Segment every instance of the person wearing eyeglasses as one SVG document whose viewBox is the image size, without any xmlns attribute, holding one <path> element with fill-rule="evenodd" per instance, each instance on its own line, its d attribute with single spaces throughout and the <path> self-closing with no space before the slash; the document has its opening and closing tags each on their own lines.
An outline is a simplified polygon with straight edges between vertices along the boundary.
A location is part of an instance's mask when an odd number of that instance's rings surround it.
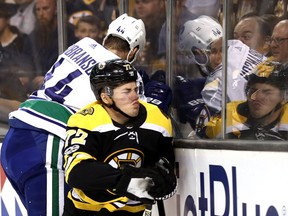
<svg viewBox="0 0 288 216">
<path fill-rule="evenodd" d="M 278 62 L 287 64 L 288 62 L 288 19 L 284 20 L 283 20 L 277 23 L 273 30 L 272 37 L 271 35 L 270 43 L 272 55 L 275 61 L 279 61 Z"/>
<path fill-rule="evenodd" d="M 245 90 L 247 96 L 247 100 L 239 101 L 234 101 L 227 104 L 227 108 L 226 123 L 227 121 L 226 134 L 228 139 L 262 140 L 288 140 L 288 108 L 287 99 L 288 77 L 288 68 L 277 62 L 267 60 L 257 66 L 253 72 L 248 77 L 248 81 Z M 206 136 L 209 138 L 221 138 L 221 132 L 222 122 L 220 114 L 216 116 L 213 116 L 206 126 Z"/>
</svg>

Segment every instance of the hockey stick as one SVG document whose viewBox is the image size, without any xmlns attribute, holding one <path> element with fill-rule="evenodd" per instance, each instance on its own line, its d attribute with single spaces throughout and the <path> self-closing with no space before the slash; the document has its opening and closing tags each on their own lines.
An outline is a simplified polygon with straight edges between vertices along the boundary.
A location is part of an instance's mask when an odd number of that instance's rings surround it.
<svg viewBox="0 0 288 216">
<path fill-rule="evenodd" d="M 143 213 L 143 216 L 152 216 L 152 204 L 147 204 L 145 209 Z"/>
<path fill-rule="evenodd" d="M 158 212 L 159 216 L 166 216 L 164 205 L 163 200 L 158 200 L 157 202 Z M 143 213 L 143 216 L 152 216 L 152 205 L 147 205 L 146 208 Z"/>
<path fill-rule="evenodd" d="M 163 200 L 158 200 L 157 203 L 159 216 L 166 216 L 164 205 Z"/>
</svg>

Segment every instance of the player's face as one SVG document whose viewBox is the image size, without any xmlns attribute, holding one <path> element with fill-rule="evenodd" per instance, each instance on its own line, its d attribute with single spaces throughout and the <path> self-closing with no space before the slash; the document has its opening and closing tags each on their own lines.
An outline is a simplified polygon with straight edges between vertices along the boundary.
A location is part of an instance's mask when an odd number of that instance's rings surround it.
<svg viewBox="0 0 288 216">
<path fill-rule="evenodd" d="M 122 85 L 118 87 L 113 90 L 113 94 L 112 98 L 119 109 L 128 115 L 132 117 L 136 117 L 138 115 L 139 111 L 139 103 L 138 88 L 136 84 L 136 82 L 129 82 L 129 83 Z"/>
<path fill-rule="evenodd" d="M 260 118 L 271 112 L 277 105 L 283 101 L 283 97 L 279 88 L 273 86 L 268 84 L 262 83 L 257 83 L 253 85 L 248 93 L 247 98 L 248 102 L 249 110 L 250 113 L 253 118 Z"/>
<path fill-rule="evenodd" d="M 212 43 L 210 48 L 211 48 L 209 52 L 209 56 L 210 66 L 213 70 L 214 69 L 219 65 L 222 63 L 222 38 L 220 38 L 218 39 Z"/>
</svg>

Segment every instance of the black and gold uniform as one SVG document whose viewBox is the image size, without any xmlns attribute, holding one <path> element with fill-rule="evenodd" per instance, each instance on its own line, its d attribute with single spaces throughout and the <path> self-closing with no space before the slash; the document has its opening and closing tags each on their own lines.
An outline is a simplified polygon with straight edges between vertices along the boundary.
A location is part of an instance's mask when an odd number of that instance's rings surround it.
<svg viewBox="0 0 288 216">
<path fill-rule="evenodd" d="M 106 215 L 105 212 L 115 212 L 115 215 L 122 215 L 120 212 L 123 211 L 123 215 L 130 215 L 129 213 L 139 213 L 140 216 L 145 208 L 141 202 L 128 199 L 126 196 L 119 196 L 113 190 L 119 180 L 121 173 L 118 168 L 123 164 L 130 164 L 136 167 L 151 167 L 158 161 L 160 157 L 166 157 L 173 165 L 174 159 L 174 154 L 172 146 L 172 129 L 171 120 L 161 112 L 157 106 L 144 102 L 140 102 L 140 108 L 138 116 L 129 120 L 125 125 L 121 125 L 113 121 L 103 107 L 99 102 L 94 102 L 69 118 L 67 130 L 67 136 L 64 149 L 64 166 L 66 174 L 66 182 L 74 188 L 69 193 L 67 202 L 65 205 L 65 211 L 71 212 L 71 215 L 81 215 L 82 212 L 90 211 L 91 215 Z"/>
<path fill-rule="evenodd" d="M 278 62 L 274 62 L 271 58 L 256 66 L 253 70 L 247 77 L 247 83 L 245 91 L 248 100 L 242 101 L 233 101 L 227 104 L 226 109 L 226 138 L 231 139 L 270 140 L 288 140 L 288 106 L 287 102 L 288 72 L 286 65 L 282 65 Z M 214 115 L 206 125 L 206 135 L 210 138 L 220 138 L 222 126 L 222 120 L 220 115 Z"/>
<path fill-rule="evenodd" d="M 230 139 L 258 140 L 288 140 L 288 104 L 283 105 L 282 111 L 278 118 L 275 121 L 268 125 L 264 126 L 257 124 L 257 120 L 250 117 L 249 112 L 247 101 L 235 101 L 227 104 L 226 123 L 227 125 L 226 130 L 227 138 Z M 220 115 L 214 115 L 208 123 L 206 127 L 206 133 L 207 137 L 212 138 L 221 138 L 222 121 Z"/>
</svg>

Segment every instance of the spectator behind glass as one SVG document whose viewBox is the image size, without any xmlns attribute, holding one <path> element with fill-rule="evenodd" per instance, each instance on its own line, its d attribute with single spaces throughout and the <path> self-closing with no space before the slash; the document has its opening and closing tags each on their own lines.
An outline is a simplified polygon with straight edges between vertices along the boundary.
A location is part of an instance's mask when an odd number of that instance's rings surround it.
<svg viewBox="0 0 288 216">
<path fill-rule="evenodd" d="M 107 30 L 109 24 L 110 23 L 114 20 L 119 16 L 118 0 L 102 0 L 102 2 L 100 6 L 100 12 L 104 18 L 105 22 L 105 26 Z"/>
<path fill-rule="evenodd" d="M 257 66 L 253 72 L 248 77 L 247 85 L 245 91 L 247 95 L 247 100 L 228 103 L 226 108 L 227 112 L 226 117 L 227 122 L 226 133 L 228 139 L 238 139 L 261 140 L 277 140 L 281 141 L 288 140 L 288 112 L 287 95 L 288 79 L 287 75 L 288 73 L 287 68 L 283 68 L 283 65 L 276 62 L 266 61 Z M 209 138 L 221 138 L 221 133 L 222 121 L 220 115 L 216 115 L 207 123 L 206 133 Z"/>
<path fill-rule="evenodd" d="M 76 38 L 79 40 L 83 39 L 85 37 L 89 37 L 95 40 L 99 43 L 101 43 L 103 39 L 102 37 L 101 30 L 101 26 L 100 20 L 97 16 L 93 15 L 87 15 L 89 16 L 84 16 L 79 18 L 74 28 L 74 33 Z"/>
<path fill-rule="evenodd" d="M 99 9 L 101 1 L 93 1 L 75 0 L 66 0 L 66 10 L 69 23 L 76 25 L 79 19 L 84 16 L 92 15 L 96 14 L 96 16 Z"/>
<path fill-rule="evenodd" d="M 135 16 L 143 20 L 146 28 L 147 41 L 146 44 L 145 49 L 141 54 L 138 59 L 136 63 L 142 66 L 145 65 L 149 67 L 147 72 L 149 75 L 154 71 L 153 64 L 155 62 L 159 59 L 157 54 L 158 52 L 158 43 L 160 31 L 163 24 L 166 20 L 165 0 L 135 0 Z"/>
<path fill-rule="evenodd" d="M 259 5 L 259 1 L 251 0 L 239 0 L 237 3 L 236 20 L 238 20 L 244 15 L 248 13 L 255 13 L 257 10 Z"/>
<path fill-rule="evenodd" d="M 271 26 L 261 17 L 256 15 L 250 14 L 252 15 L 246 15 L 245 17 L 241 18 L 239 22 L 236 25 L 234 29 L 234 38 L 240 40 L 245 44 L 254 49 L 260 53 L 266 56 L 270 56 L 271 55 L 270 50 L 270 39 L 272 32 Z"/>
<path fill-rule="evenodd" d="M 218 19 L 218 15 L 220 7 L 220 0 L 187 0 L 185 4 L 188 10 L 190 10 L 190 12 L 197 16 L 205 15 Z"/>
<path fill-rule="evenodd" d="M 10 23 L 12 26 L 16 26 L 19 30 L 21 32 L 25 34 L 30 34 L 33 30 L 35 26 L 36 18 L 34 12 L 35 0 L 15 0 L 15 2 L 18 6 L 17 13 L 11 17 L 10 22 Z"/>
<path fill-rule="evenodd" d="M 197 16 L 189 11 L 185 5 L 185 0 L 178 0 L 174 3 L 176 4 L 175 13 L 175 17 L 176 23 L 175 32 L 179 32 L 179 29 L 186 21 L 195 19 Z M 166 51 L 166 31 L 167 25 L 166 20 L 162 26 L 159 36 L 158 53 L 159 57 L 161 57 L 165 59 Z M 177 37 L 177 33 L 175 34 L 174 32 L 175 38 Z M 164 2 L 167 3 L 167 1 Z"/>
<path fill-rule="evenodd" d="M 25 51 L 27 56 L 30 56 L 30 62 L 34 68 L 35 77 L 33 81 L 33 85 L 31 87 L 31 91 L 35 90 L 42 84 L 45 74 L 55 62 L 58 56 L 58 39 L 57 16 L 57 9 L 56 0 L 36 0 L 35 4 L 36 24 L 35 28 L 29 36 L 25 45 Z M 72 30 L 68 24 L 68 30 L 67 34 L 68 44 L 69 46 L 74 40 L 74 34 Z"/>
<path fill-rule="evenodd" d="M 101 22 L 101 31 L 107 30 L 108 26 L 112 20 L 117 19 L 115 18 L 119 16 L 118 5 L 117 0 L 99 0 L 95 1 L 79 0 L 67 0 L 66 3 L 66 9 L 69 22 L 70 23 L 74 25 L 77 23 L 78 19 L 82 17 L 83 16 L 91 15 L 95 15 L 100 18 Z"/>
<path fill-rule="evenodd" d="M 273 30 L 270 43 L 272 55 L 275 61 L 277 61 L 286 65 L 287 65 L 288 61 L 288 20 L 286 19 L 277 23 Z"/>
<path fill-rule="evenodd" d="M 0 3 L 0 97 L 3 98 L 16 100 L 23 101 L 28 97 L 27 89 L 29 85 L 31 72 L 27 66 L 24 58 L 22 54 L 23 50 L 23 46 L 26 35 L 19 32 L 17 28 L 9 24 L 9 19 L 13 14 L 16 10 L 15 5 L 6 3 Z M 8 120 L 8 114 L 5 119 Z"/>
</svg>

